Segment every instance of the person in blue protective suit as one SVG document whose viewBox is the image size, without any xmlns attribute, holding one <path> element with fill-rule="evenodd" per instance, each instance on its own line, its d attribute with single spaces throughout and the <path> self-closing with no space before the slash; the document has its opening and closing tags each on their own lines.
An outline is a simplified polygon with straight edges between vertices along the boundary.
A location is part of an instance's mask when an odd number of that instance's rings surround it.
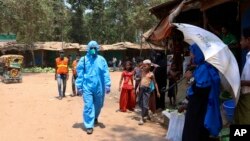
<svg viewBox="0 0 250 141">
<path fill-rule="evenodd" d="M 94 125 L 98 123 L 98 117 L 103 106 L 105 93 L 108 94 L 110 91 L 111 83 L 109 71 L 108 66 L 106 61 L 102 56 L 98 55 L 99 46 L 97 42 L 95 41 L 90 41 L 87 46 L 87 54 L 83 57 L 80 59 L 76 69 L 77 73 L 76 86 L 79 92 L 83 95 L 84 105 L 83 115 L 84 123 L 85 129 L 86 127 L 87 134 L 92 134 Z"/>
<path fill-rule="evenodd" d="M 218 70 L 210 64 L 205 61 L 204 56 L 197 44 L 190 45 L 191 58 L 193 59 L 193 63 L 197 65 L 193 73 L 191 71 L 187 71 L 185 75 L 187 79 L 194 78 L 194 80 L 190 87 L 188 88 L 187 93 L 189 101 L 186 114 L 184 127 L 183 132 L 182 141 L 208 141 L 213 139 L 210 137 L 217 137 L 222 127 L 222 121 L 220 111 L 219 99 L 220 89 L 220 79 Z"/>
</svg>

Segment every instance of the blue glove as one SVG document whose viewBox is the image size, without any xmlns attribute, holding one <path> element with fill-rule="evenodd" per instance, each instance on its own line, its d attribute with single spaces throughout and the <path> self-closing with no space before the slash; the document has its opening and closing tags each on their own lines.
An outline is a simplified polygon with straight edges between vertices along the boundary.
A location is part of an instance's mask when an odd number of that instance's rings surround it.
<svg viewBox="0 0 250 141">
<path fill-rule="evenodd" d="M 105 89 L 105 93 L 108 94 L 110 93 L 110 86 L 107 86 Z"/>
</svg>

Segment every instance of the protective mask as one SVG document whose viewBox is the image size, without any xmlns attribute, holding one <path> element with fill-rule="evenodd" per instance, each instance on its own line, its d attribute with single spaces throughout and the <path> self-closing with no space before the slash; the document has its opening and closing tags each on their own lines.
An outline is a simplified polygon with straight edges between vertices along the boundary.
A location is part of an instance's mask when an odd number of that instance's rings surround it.
<svg viewBox="0 0 250 141">
<path fill-rule="evenodd" d="M 91 49 L 90 52 L 91 55 L 96 55 L 96 49 Z"/>
</svg>

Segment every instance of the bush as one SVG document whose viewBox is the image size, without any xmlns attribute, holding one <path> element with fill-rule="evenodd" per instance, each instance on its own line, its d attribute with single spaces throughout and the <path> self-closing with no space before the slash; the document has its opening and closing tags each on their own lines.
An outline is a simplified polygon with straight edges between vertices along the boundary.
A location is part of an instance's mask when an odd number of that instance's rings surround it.
<svg viewBox="0 0 250 141">
<path fill-rule="evenodd" d="M 55 72 L 55 68 L 47 67 L 44 68 L 40 67 L 34 67 L 30 68 L 24 68 L 21 70 L 25 73 L 54 73 Z"/>
</svg>

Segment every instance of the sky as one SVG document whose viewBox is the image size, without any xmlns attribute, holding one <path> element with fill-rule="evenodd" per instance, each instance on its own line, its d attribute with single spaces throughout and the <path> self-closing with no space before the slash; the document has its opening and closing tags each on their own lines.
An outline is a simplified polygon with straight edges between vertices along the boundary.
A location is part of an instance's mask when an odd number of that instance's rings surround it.
<svg viewBox="0 0 250 141">
<path fill-rule="evenodd" d="M 71 9 L 71 5 L 66 1 L 68 0 L 64 0 L 64 4 L 67 8 Z M 89 9 L 86 9 L 85 12 L 85 14 L 90 13 L 93 11 Z"/>
<path fill-rule="evenodd" d="M 64 0 L 64 5 L 69 8 L 71 8 L 71 6 L 68 2 L 67 4 L 67 0 Z"/>
</svg>

